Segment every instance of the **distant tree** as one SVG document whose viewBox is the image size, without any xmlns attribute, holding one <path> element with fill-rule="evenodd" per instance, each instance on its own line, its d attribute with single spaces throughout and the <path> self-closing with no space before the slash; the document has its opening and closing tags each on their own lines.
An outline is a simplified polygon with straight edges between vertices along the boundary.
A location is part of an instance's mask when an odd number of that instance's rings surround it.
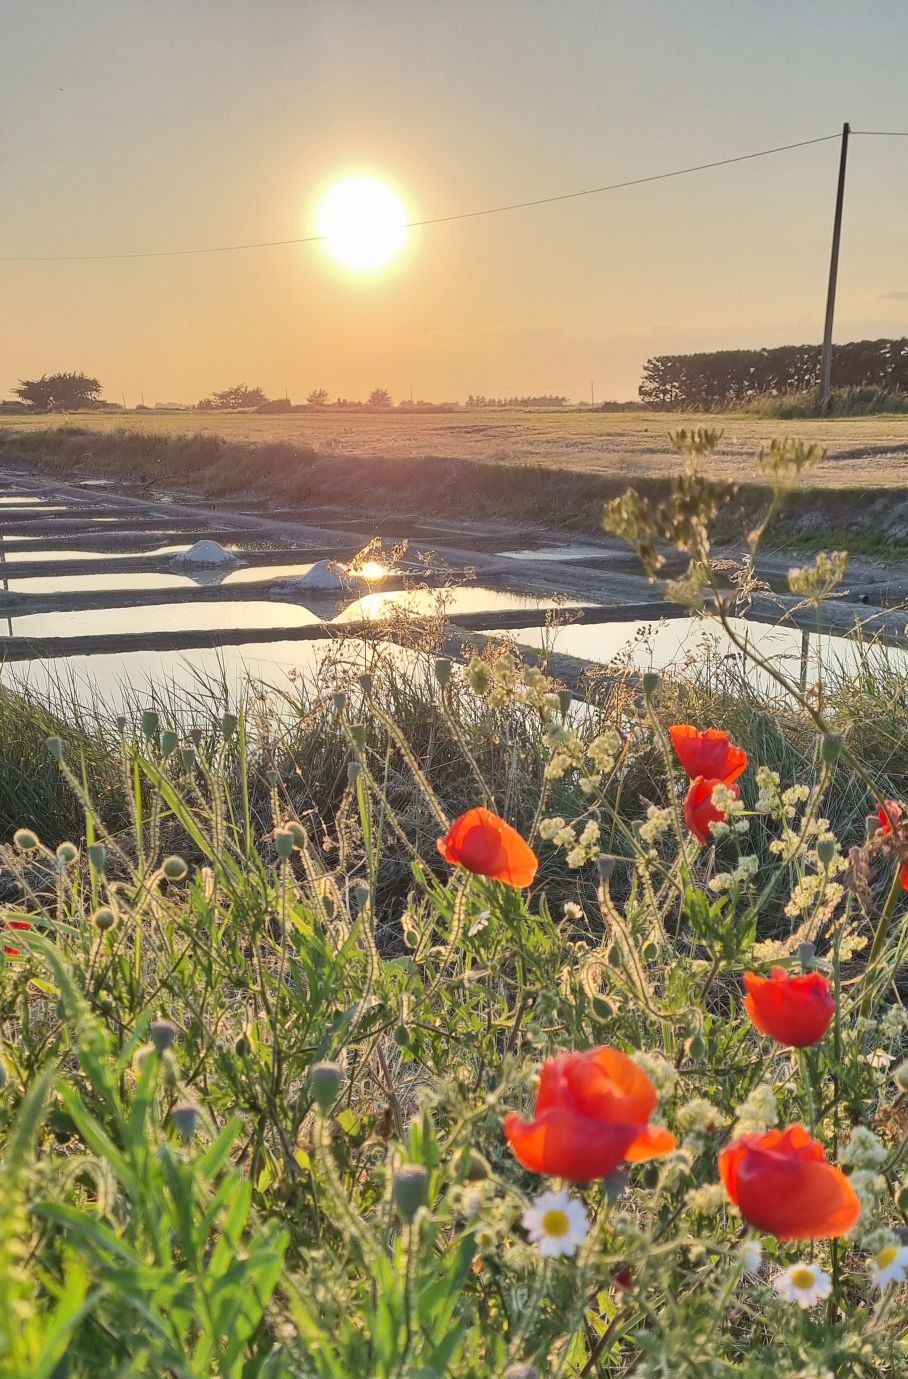
<svg viewBox="0 0 908 1379">
<path fill-rule="evenodd" d="M 213 394 L 197 405 L 204 410 L 232 411 L 256 408 L 269 401 L 268 397 L 261 387 L 250 388 L 245 385 L 238 384 Z"/>
<path fill-rule="evenodd" d="M 329 398 L 328 390 L 324 388 L 315 388 L 310 391 L 306 399 L 307 405 L 314 407 L 320 407 L 327 406 Z"/>
<path fill-rule="evenodd" d="M 390 408 L 392 405 L 392 398 L 390 392 L 383 388 L 373 389 L 369 396 L 367 402 L 368 406 L 374 408 Z"/>
<path fill-rule="evenodd" d="M 101 386 L 99 381 L 82 373 L 65 372 L 48 376 L 44 375 L 39 380 L 21 380 L 19 386 L 12 390 L 23 402 L 39 410 L 54 410 L 75 411 L 97 406 L 100 402 Z"/>
</svg>

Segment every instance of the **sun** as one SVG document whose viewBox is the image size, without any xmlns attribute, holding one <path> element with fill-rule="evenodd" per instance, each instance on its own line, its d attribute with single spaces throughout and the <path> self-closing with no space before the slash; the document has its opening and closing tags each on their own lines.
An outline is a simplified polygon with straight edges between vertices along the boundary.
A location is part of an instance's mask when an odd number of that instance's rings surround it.
<svg viewBox="0 0 908 1379">
<path fill-rule="evenodd" d="M 362 273 L 376 272 L 390 264 L 402 250 L 408 240 L 407 215 L 404 205 L 391 188 L 379 180 L 367 177 L 353 177 L 340 182 L 328 191 L 320 204 L 317 221 L 318 234 L 325 236 L 325 247 L 334 259 L 344 267 Z"/>
</svg>

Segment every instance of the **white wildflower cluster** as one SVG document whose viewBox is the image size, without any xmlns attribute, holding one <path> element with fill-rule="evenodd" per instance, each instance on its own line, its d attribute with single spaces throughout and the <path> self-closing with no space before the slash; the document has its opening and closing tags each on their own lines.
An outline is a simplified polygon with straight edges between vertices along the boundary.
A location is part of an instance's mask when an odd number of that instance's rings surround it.
<svg viewBox="0 0 908 1379">
<path fill-rule="evenodd" d="M 655 805 L 650 805 L 647 810 L 646 818 L 639 828 L 639 837 L 644 844 L 651 846 L 672 826 L 674 815 L 672 808 L 660 808 Z"/>
<path fill-rule="evenodd" d="M 583 742 L 576 730 L 560 722 L 552 721 L 546 725 L 545 736 L 551 755 L 545 769 L 546 778 L 550 780 L 561 780 L 569 770 L 579 769 L 585 764 L 585 750 Z"/>
<path fill-rule="evenodd" d="M 632 1056 L 634 1061 L 647 1075 L 653 1083 L 662 1099 L 670 1098 L 674 1092 L 678 1081 L 678 1075 L 674 1067 L 661 1055 L 655 1052 L 638 1050 Z"/>
<path fill-rule="evenodd" d="M 744 886 L 754 878 L 759 868 L 759 858 L 754 855 L 745 855 L 740 857 L 735 868 L 729 872 L 719 872 L 709 880 L 708 887 L 714 894 L 720 894 L 738 886 Z"/>
<path fill-rule="evenodd" d="M 854 1127 L 848 1143 L 843 1147 L 840 1156 L 842 1162 L 859 1170 L 878 1169 L 889 1158 L 889 1152 L 876 1134 L 865 1126 L 859 1125 Z"/>
<path fill-rule="evenodd" d="M 842 962 L 850 961 L 856 954 L 868 946 L 868 937 L 853 928 L 843 930 L 839 938 L 838 949 L 839 957 Z"/>
<path fill-rule="evenodd" d="M 821 873 L 807 873 L 796 883 L 784 911 L 786 915 L 792 918 L 805 918 L 812 914 L 820 922 L 831 916 L 844 896 L 844 888 L 842 884 L 828 881 L 826 875 Z"/>
<path fill-rule="evenodd" d="M 840 551 L 820 552 L 812 565 L 799 568 L 791 568 L 788 572 L 788 583 L 791 593 L 799 595 L 813 602 L 827 597 L 843 579 L 848 565 L 848 553 Z"/>
<path fill-rule="evenodd" d="M 738 1107 L 731 1137 L 735 1139 L 745 1135 L 764 1133 L 778 1123 L 778 1109 L 776 1097 L 772 1089 L 767 1084 L 759 1084 L 750 1093 L 742 1104 Z"/>
<path fill-rule="evenodd" d="M 600 826 L 597 821 L 591 819 L 586 822 L 578 837 L 575 826 L 566 822 L 562 816 L 554 816 L 542 820 L 539 826 L 540 837 L 545 841 L 552 842 L 555 846 L 568 850 L 566 859 L 568 866 L 575 869 L 596 858 L 600 851 Z"/>
<path fill-rule="evenodd" d="M 885 1176 L 870 1169 L 856 1169 L 850 1176 L 850 1182 L 862 1206 L 861 1226 L 865 1228 L 877 1211 L 887 1192 L 887 1185 Z"/>
<path fill-rule="evenodd" d="M 756 809 L 758 813 L 768 814 L 782 818 L 782 807 L 780 795 L 781 778 L 779 774 L 764 766 L 760 766 L 755 774 L 759 793 L 756 804 Z"/>
<path fill-rule="evenodd" d="M 566 920 L 575 921 L 580 921 L 585 916 L 582 908 L 577 902 L 571 901 L 566 901 L 563 906 L 563 915 Z"/>
<path fill-rule="evenodd" d="M 575 869 L 596 858 L 600 851 L 600 825 L 594 820 L 589 820 L 584 827 L 576 843 L 567 853 L 566 859 L 568 867 Z"/>
<path fill-rule="evenodd" d="M 535 667 L 521 667 L 514 655 L 507 651 L 488 659 L 473 654 L 465 669 L 465 678 L 471 689 L 486 700 L 492 708 L 501 709 L 513 702 L 526 704 L 537 709 L 547 717 L 560 711 L 560 698 L 553 690 L 551 680 Z"/>
<path fill-rule="evenodd" d="M 705 1216 L 714 1216 L 719 1214 L 729 1202 L 723 1186 L 719 1184 L 709 1184 L 690 1190 L 686 1196 L 686 1204 L 691 1211 L 697 1214 Z"/>
<path fill-rule="evenodd" d="M 694 1152 L 700 1152 L 706 1147 L 709 1137 L 719 1131 L 727 1122 L 727 1116 L 717 1107 L 705 1098 L 695 1098 L 680 1107 L 677 1114 L 677 1122 L 680 1129 L 685 1133 L 684 1148 Z"/>
<path fill-rule="evenodd" d="M 879 1032 L 883 1042 L 889 1045 L 894 1045 L 900 1042 L 908 1028 L 908 1013 L 903 1006 L 896 1004 L 888 1007 L 879 1023 Z"/>
<path fill-rule="evenodd" d="M 573 826 L 567 823 L 562 816 L 552 816 L 542 820 L 539 825 L 539 833 L 542 840 L 552 842 L 559 847 L 570 847 L 574 845 L 576 838 Z"/>
<path fill-rule="evenodd" d="M 594 767 L 600 772 L 607 773 L 613 769 L 621 748 L 621 740 L 619 734 L 614 730 L 609 730 L 596 736 L 587 746 L 587 754 Z"/>
<path fill-rule="evenodd" d="M 774 939 L 767 939 L 754 944 L 751 950 L 751 957 L 754 964 L 762 966 L 778 962 L 790 956 L 788 948 L 782 941 Z"/>
</svg>

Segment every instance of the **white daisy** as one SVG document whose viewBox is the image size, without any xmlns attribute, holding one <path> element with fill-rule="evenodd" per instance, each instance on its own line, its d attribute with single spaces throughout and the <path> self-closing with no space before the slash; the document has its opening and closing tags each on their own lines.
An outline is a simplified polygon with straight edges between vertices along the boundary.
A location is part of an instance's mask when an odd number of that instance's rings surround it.
<svg viewBox="0 0 908 1379">
<path fill-rule="evenodd" d="M 830 1275 L 814 1265 L 807 1263 L 798 1263 L 776 1274 L 772 1280 L 773 1286 L 786 1301 L 795 1302 L 804 1310 L 829 1297 L 832 1289 L 832 1281 Z"/>
<path fill-rule="evenodd" d="M 531 1241 L 538 1246 L 540 1254 L 544 1257 L 573 1256 L 578 1247 L 586 1241 L 589 1231 L 589 1220 L 583 1203 L 570 1198 L 566 1192 L 554 1192 L 548 1191 L 541 1194 L 523 1214 L 522 1223 Z"/>
<path fill-rule="evenodd" d="M 902 1283 L 908 1275 L 908 1246 L 890 1245 L 881 1249 L 868 1264 L 868 1269 L 874 1283 L 882 1290 L 892 1283 Z"/>
<path fill-rule="evenodd" d="M 739 1248 L 739 1258 L 745 1275 L 758 1276 L 761 1266 L 763 1253 L 762 1243 L 757 1240 L 745 1240 Z"/>
</svg>

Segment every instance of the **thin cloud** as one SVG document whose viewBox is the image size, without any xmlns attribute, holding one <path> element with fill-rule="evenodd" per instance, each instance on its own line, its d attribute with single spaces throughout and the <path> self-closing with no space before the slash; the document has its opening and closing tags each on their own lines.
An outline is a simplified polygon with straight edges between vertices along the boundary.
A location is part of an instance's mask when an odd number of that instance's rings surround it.
<svg viewBox="0 0 908 1379">
<path fill-rule="evenodd" d="M 883 300 L 908 301 L 908 291 L 900 291 L 896 290 L 880 294 Z"/>
</svg>

